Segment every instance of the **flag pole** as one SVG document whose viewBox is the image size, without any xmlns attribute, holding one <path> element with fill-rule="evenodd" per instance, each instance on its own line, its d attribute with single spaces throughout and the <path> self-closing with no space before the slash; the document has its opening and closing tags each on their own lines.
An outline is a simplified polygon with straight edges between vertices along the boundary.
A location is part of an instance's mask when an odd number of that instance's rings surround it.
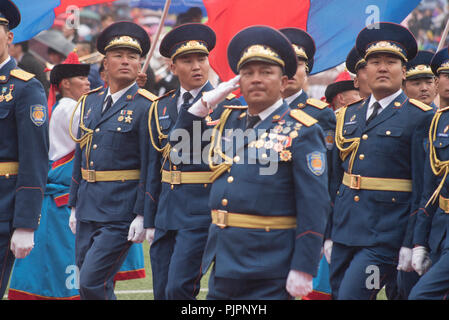
<svg viewBox="0 0 449 320">
<path fill-rule="evenodd" d="M 447 22 L 439 43 L 437 50 L 437 52 L 441 49 L 444 44 L 448 34 L 449 30 L 449 17 L 447 21 Z"/>
<path fill-rule="evenodd" d="M 149 53 L 148 53 L 144 64 L 141 70 L 142 73 L 145 73 L 149 65 L 149 62 L 153 54 L 159 38 L 163 27 L 164 27 L 165 20 L 167 16 L 169 7 L 171 2 L 171 0 L 166 0 L 159 25 L 153 40 L 151 44 L 151 47 Z"/>
</svg>

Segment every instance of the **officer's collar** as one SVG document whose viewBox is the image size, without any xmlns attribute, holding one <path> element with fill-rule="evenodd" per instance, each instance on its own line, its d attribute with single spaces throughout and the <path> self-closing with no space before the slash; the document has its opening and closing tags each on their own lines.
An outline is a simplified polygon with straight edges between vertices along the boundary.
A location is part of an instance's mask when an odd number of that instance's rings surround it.
<svg viewBox="0 0 449 320">
<path fill-rule="evenodd" d="M 7 55 L 9 56 L 1 63 L 0 64 L 0 70 L 11 60 L 11 56 Z"/>
<path fill-rule="evenodd" d="M 289 106 L 297 97 L 299 97 L 303 92 L 302 88 L 301 90 L 294 94 L 288 97 L 287 97 L 284 99 Z"/>
</svg>

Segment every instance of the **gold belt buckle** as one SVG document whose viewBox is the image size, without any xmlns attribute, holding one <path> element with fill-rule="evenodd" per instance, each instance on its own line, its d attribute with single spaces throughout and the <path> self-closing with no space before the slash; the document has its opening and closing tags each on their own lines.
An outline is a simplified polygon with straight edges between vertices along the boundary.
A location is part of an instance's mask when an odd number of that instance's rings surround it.
<svg viewBox="0 0 449 320">
<path fill-rule="evenodd" d="M 87 170 L 88 175 L 87 180 L 87 182 L 92 183 L 96 182 L 96 174 L 95 170 Z"/>
<path fill-rule="evenodd" d="M 350 187 L 351 189 L 355 189 L 359 190 L 361 186 L 361 176 L 359 175 L 351 175 L 350 178 Z"/>
<path fill-rule="evenodd" d="M 181 184 L 181 171 L 170 171 L 170 182 L 172 185 L 175 184 Z"/>
<path fill-rule="evenodd" d="M 228 212 L 225 210 L 218 210 L 216 211 L 217 215 L 217 220 L 216 225 L 223 229 L 223 228 L 227 227 L 228 219 Z"/>
</svg>

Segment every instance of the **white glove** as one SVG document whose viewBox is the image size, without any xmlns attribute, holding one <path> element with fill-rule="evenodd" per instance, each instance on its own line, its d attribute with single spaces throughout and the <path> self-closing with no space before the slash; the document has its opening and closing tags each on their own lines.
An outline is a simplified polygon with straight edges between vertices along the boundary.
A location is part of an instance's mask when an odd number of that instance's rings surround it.
<svg viewBox="0 0 449 320">
<path fill-rule="evenodd" d="M 330 239 L 326 239 L 323 246 L 324 252 L 324 254 L 327 262 L 328 262 L 329 265 L 331 261 L 331 256 L 333 244 L 333 241 Z"/>
<path fill-rule="evenodd" d="M 34 230 L 22 228 L 19 228 L 14 230 L 11 240 L 10 248 L 16 258 L 20 259 L 26 257 L 34 247 Z"/>
<path fill-rule="evenodd" d="M 239 83 L 240 75 L 237 76 L 226 82 L 221 83 L 214 89 L 210 91 L 204 93 L 201 99 L 200 99 L 190 107 L 188 111 L 193 114 L 199 117 L 204 117 L 208 115 L 210 109 L 214 110 L 220 102 L 221 102 L 233 91 L 239 88 Z"/>
<path fill-rule="evenodd" d="M 398 263 L 397 270 L 408 272 L 413 271 L 412 264 L 411 266 L 412 254 L 412 249 L 405 247 L 401 247 L 399 253 L 399 259 Z"/>
<path fill-rule="evenodd" d="M 412 266 L 413 268 L 420 276 L 426 272 L 430 267 L 432 263 L 429 256 L 428 251 L 425 246 L 417 246 L 412 249 Z"/>
<path fill-rule="evenodd" d="M 71 213 L 69 219 L 69 226 L 73 234 L 76 234 L 76 222 L 77 222 L 75 214 L 76 214 L 75 208 L 73 206 L 71 209 Z"/>
<path fill-rule="evenodd" d="M 146 228 L 146 233 L 145 237 L 151 247 L 151 245 L 154 239 L 155 229 L 156 228 L 148 228 L 147 230 Z"/>
<path fill-rule="evenodd" d="M 289 294 L 294 297 L 300 297 L 308 295 L 313 289 L 313 278 L 310 274 L 295 270 L 290 270 L 287 279 L 286 285 L 286 289 Z"/>
<path fill-rule="evenodd" d="M 133 221 L 132 221 L 130 226 L 127 240 L 136 243 L 142 243 L 145 239 L 145 230 L 143 226 L 143 223 L 144 217 L 140 215 L 137 215 Z"/>
</svg>

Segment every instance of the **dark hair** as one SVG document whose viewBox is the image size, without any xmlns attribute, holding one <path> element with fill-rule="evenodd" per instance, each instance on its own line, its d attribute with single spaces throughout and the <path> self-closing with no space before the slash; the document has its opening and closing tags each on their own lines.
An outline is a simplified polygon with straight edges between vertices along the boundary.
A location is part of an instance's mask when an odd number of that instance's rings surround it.
<svg viewBox="0 0 449 320">
<path fill-rule="evenodd" d="M 29 41 L 22 41 L 24 42 L 16 43 L 16 45 L 20 45 L 22 49 L 23 52 L 28 52 L 29 47 L 28 42 Z"/>
</svg>

